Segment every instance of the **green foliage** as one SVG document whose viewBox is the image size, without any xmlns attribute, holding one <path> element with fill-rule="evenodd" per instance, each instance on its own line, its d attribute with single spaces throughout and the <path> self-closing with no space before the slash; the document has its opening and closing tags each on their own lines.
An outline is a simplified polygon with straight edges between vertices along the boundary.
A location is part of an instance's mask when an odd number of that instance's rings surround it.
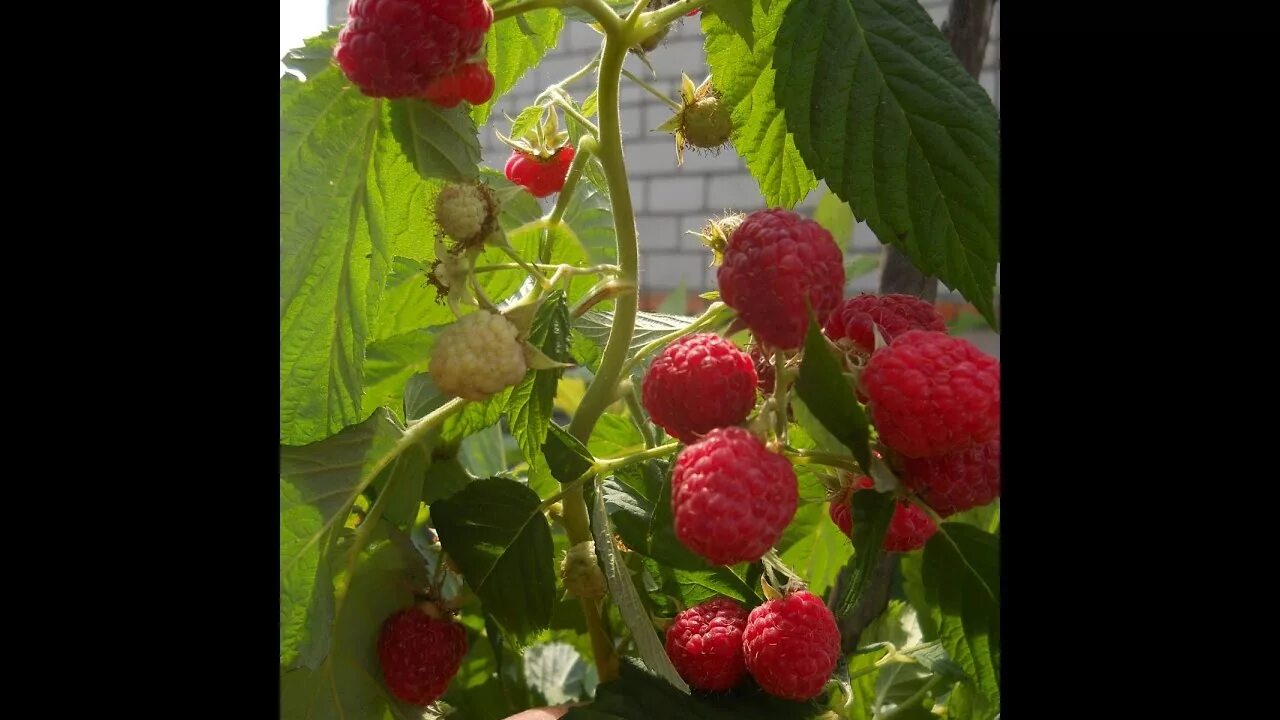
<svg viewBox="0 0 1280 720">
<path fill-rule="evenodd" d="M 513 389 L 507 408 L 511 433 L 517 440 L 529 465 L 528 479 L 531 486 L 549 486 L 554 484 L 552 474 L 542 453 L 542 447 L 547 435 L 558 381 L 563 371 L 559 369 L 529 370 L 524 380 Z M 555 291 L 545 299 L 534 320 L 528 341 L 552 359 L 563 362 L 571 360 L 568 352 L 569 334 L 568 310 L 563 292 Z"/>
<path fill-rule="evenodd" d="M 792 702 L 771 697 L 755 686 L 740 688 L 728 694 L 684 696 L 675 688 L 648 672 L 642 664 L 629 658 L 623 663 L 619 680 L 599 685 L 595 702 L 588 706 L 571 709 L 563 720 L 652 720 L 657 717 L 666 720 L 805 720 L 818 717 L 823 711 L 819 704 Z"/>
<path fill-rule="evenodd" d="M 914 0 L 790 0 L 776 38 L 774 93 L 787 118 L 787 127 L 805 164 L 827 183 L 884 242 L 896 244 L 924 273 L 935 275 L 969 299 L 994 327 L 993 293 L 998 252 L 998 125 L 992 100 L 962 66 L 924 9 Z"/>
<path fill-rule="evenodd" d="M 676 611 L 720 596 L 759 606 L 763 562 L 715 567 L 684 547 L 673 530 L 670 470 L 677 454 L 627 396 L 667 341 L 698 330 L 746 338 L 730 307 L 715 303 L 699 318 L 684 316 L 689 288 L 670 293 L 658 312 L 637 313 L 632 333 L 620 336 L 640 288 L 633 246 L 634 215 L 620 202 L 625 179 L 620 129 L 600 99 L 614 97 L 622 45 L 613 45 L 613 78 L 593 72 L 558 93 L 601 127 L 574 191 L 541 203 L 498 171 L 506 153 L 481 161 L 478 133 L 503 129 L 491 110 L 555 46 L 567 21 L 596 22 L 583 8 L 544 7 L 495 21 L 484 48 L 497 88 L 489 103 L 443 110 L 424 100 L 365 98 L 332 61 L 335 27 L 286 54 L 281 89 L 280 677 L 282 718 L 504 718 L 534 705 L 585 701 L 568 718 L 937 718 L 992 720 L 1000 714 L 998 503 L 953 516 L 921 552 L 901 556 L 901 592 L 861 635 L 862 649 L 842 659 L 826 693 L 808 704 L 771 699 L 749 680 L 728 694 L 691 693 L 666 656 L 658 627 Z M 982 89 L 963 72 L 922 9 L 904 0 L 707 0 L 700 19 L 712 82 L 732 112 L 734 146 L 761 188 L 763 204 L 793 207 L 823 180 L 829 188 L 812 214 L 847 252 L 857 219 L 992 316 L 998 147 L 995 114 Z M 854 461 L 882 481 L 891 470 L 871 457 L 872 428 L 836 353 L 812 321 L 787 403 L 794 420 L 781 438 L 755 415 L 743 422 L 794 461 L 802 503 L 775 548 L 781 561 L 821 596 L 841 583 L 836 614 L 846 614 L 866 592 L 896 502 L 893 494 L 862 491 L 852 495 L 853 542 L 828 518 L 827 480 Z M 539 304 L 520 340 L 574 369 L 531 369 L 519 382 L 478 403 L 444 396 L 428 374 L 441 329 L 478 305 L 508 310 L 525 300 Z M 426 593 L 453 609 L 467 633 L 468 651 L 441 704 L 425 711 L 398 703 L 386 691 L 374 648 L 382 621 Z M 498 230 L 483 246 L 457 249 L 438 235 L 434 203 L 446 181 L 488 183 L 499 199 Z M 556 565 L 572 545 L 592 542 L 609 592 L 599 603 L 565 593 Z M 431 283 L 446 249 L 476 299 L 440 296 Z M 552 94 L 511 121 L 514 136 L 540 120 Z M 611 645 L 622 657 L 621 676 L 596 686 L 611 665 L 596 653 Z M 558 110 L 575 146 L 596 130 Z M 847 279 L 875 270 L 879 259 L 866 254 L 848 262 Z M 632 2 L 606 3 L 625 15 Z"/>
<path fill-rule="evenodd" d="M 940 530 L 925 547 L 923 563 L 923 582 L 927 603 L 939 611 L 939 638 L 948 655 L 972 681 L 960 684 L 953 693 L 953 702 L 965 709 L 963 717 L 989 720 L 999 714 L 1000 702 L 999 668 L 1000 664 L 1000 603 L 999 542 L 997 537 L 969 525 L 950 522 L 941 524 Z"/>
<path fill-rule="evenodd" d="M 862 468 L 870 468 L 869 429 L 867 417 L 853 395 L 853 390 L 841 369 L 840 362 L 830 348 L 815 318 L 810 314 L 803 359 L 795 386 L 796 392 L 804 401 L 807 408 L 826 430 L 850 449 Z"/>
<path fill-rule="evenodd" d="M 707 57 L 714 86 L 732 110 L 732 144 L 757 182 L 766 203 L 771 206 L 793 207 L 817 186 L 817 178 L 802 157 L 793 138 L 787 114 L 774 97 L 775 74 L 775 39 L 791 0 L 773 0 L 751 5 L 750 22 L 745 22 L 746 13 L 743 3 L 727 3 L 734 8 L 717 6 L 717 13 L 708 12 L 702 19 Z"/>
<path fill-rule="evenodd" d="M 431 515 L 443 547 L 461 571 L 469 586 L 480 598 L 486 610 L 516 644 L 525 644 L 538 631 L 549 626 L 556 582 L 552 564 L 552 544 L 550 530 L 536 494 L 520 483 L 501 477 L 472 481 L 460 491 L 431 505 Z"/>
</svg>

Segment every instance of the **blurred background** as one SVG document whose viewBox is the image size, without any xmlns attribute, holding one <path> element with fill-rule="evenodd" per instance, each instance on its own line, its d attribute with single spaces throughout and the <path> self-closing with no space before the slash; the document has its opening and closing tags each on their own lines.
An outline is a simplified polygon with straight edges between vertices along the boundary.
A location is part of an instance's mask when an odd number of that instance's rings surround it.
<svg viewBox="0 0 1280 720">
<path fill-rule="evenodd" d="M 624 80 L 621 97 L 624 140 L 641 248 L 641 309 L 683 313 L 698 313 L 706 304 L 697 294 L 715 288 L 715 269 L 709 266 L 710 254 L 689 231 L 701 228 L 708 218 L 733 210 L 747 212 L 764 207 L 757 184 L 731 146 L 715 154 L 702 154 L 689 147 L 683 167 L 676 166 L 675 147 L 671 134 L 649 132 L 671 116 L 670 108 L 637 86 Z M 502 114 L 513 117 L 530 104 L 543 88 L 582 67 L 600 46 L 600 36 L 584 23 L 568 22 L 560 36 L 558 46 L 508 94 L 501 98 L 495 106 L 496 129 L 508 130 Z M 650 55 L 652 75 L 637 57 L 629 56 L 626 68 L 675 99 L 683 71 L 698 85 L 707 75 L 701 28 L 697 17 L 681 20 Z M 281 55 L 333 24 L 345 23 L 347 0 L 281 0 Z M 882 247 L 864 223 L 850 223 L 845 248 L 852 268 L 863 273 L 850 278 L 845 295 L 877 291 Z M 937 305 L 955 333 L 965 336 L 988 353 L 1000 357 L 999 338 L 963 298 L 940 284 Z M 1000 108 L 1000 2 L 996 2 L 980 83 Z M 484 166 L 501 168 L 510 152 L 490 131 L 481 134 Z M 822 184 L 794 209 L 811 218 L 819 207 L 838 204 Z M 949 0 L 920 0 L 939 27 L 947 19 Z M 588 93 L 586 82 L 572 87 L 579 102 Z"/>
</svg>

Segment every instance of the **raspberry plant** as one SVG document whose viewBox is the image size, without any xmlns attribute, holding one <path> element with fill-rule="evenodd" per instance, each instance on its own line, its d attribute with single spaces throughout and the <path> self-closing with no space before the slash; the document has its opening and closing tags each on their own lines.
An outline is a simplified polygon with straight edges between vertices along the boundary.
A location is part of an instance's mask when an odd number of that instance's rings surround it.
<svg viewBox="0 0 1280 720">
<path fill-rule="evenodd" d="M 910 298 L 847 298 L 839 228 L 789 210 L 824 181 L 840 205 L 918 267 L 963 294 L 994 324 L 998 143 L 995 109 L 915 0 L 352 0 L 349 20 L 288 53 L 281 88 L 281 712 L 283 718 L 505 718 L 531 706 L 574 704 L 568 718 L 996 718 L 999 714 L 999 363 L 944 332 L 940 317 Z M 639 311 L 639 246 L 620 126 L 620 85 L 634 82 L 672 106 L 673 167 L 729 142 L 746 163 L 769 210 L 718 215 L 698 229 L 720 282 L 697 317 Z M 600 32 L 601 49 L 587 66 L 555 82 L 514 118 L 494 118 L 491 109 L 576 21 Z M 712 76 L 698 85 L 681 74 L 679 98 L 667 98 L 623 63 L 658 52 L 679 22 L 700 23 Z M 480 132 L 499 134 L 513 154 L 480 162 Z"/>
</svg>

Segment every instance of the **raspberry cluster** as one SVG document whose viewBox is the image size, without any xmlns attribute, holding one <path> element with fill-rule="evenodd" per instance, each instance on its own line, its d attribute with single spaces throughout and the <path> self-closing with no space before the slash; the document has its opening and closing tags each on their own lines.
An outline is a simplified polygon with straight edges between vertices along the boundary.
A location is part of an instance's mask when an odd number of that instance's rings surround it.
<svg viewBox="0 0 1280 720">
<path fill-rule="evenodd" d="M 666 651 L 678 673 L 692 687 L 709 693 L 731 690 L 749 673 L 766 692 L 778 697 L 799 701 L 807 701 L 819 695 L 835 668 L 840 656 L 840 635 L 833 614 L 819 598 L 806 591 L 799 591 L 764 603 L 748 612 L 735 600 L 717 597 L 678 614 L 666 635 Z"/>
<path fill-rule="evenodd" d="M 493 21 L 493 11 L 485 0 L 352 0 L 348 7 L 348 21 L 340 32 L 334 52 L 338 64 L 350 80 L 367 96 L 382 98 L 425 98 L 446 106 L 456 105 L 463 98 L 475 103 L 486 102 L 493 91 L 493 79 L 485 64 L 468 64 L 483 46 L 485 35 Z M 437 83 L 444 78 L 459 78 L 455 89 L 442 88 Z"/>
</svg>

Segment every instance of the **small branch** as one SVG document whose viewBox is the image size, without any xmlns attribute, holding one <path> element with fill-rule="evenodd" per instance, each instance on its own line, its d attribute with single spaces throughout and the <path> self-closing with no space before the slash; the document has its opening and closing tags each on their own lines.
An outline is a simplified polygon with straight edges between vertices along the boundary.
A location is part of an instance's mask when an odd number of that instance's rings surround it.
<svg viewBox="0 0 1280 720">
<path fill-rule="evenodd" d="M 673 442 L 620 458 L 598 459 L 595 464 L 595 468 L 598 473 L 610 472 L 626 466 L 650 459 L 664 457 L 675 453 L 680 448 L 680 442 Z"/>
<path fill-rule="evenodd" d="M 816 464 L 844 469 L 861 474 L 867 474 L 852 457 L 847 457 L 822 451 L 784 447 L 783 454 L 791 457 L 794 464 Z"/>
<path fill-rule="evenodd" d="M 623 69 L 621 74 L 644 89 L 657 98 L 661 100 L 668 105 L 674 110 L 678 112 L 682 109 L 680 104 L 676 102 L 669 97 L 626 69 Z"/>
<path fill-rule="evenodd" d="M 623 397 L 633 422 L 644 438 L 646 448 L 653 448 L 657 446 L 657 440 L 650 424 L 645 420 L 645 416 L 639 393 L 634 384 L 627 382 L 628 388 Z"/>
<path fill-rule="evenodd" d="M 559 107 L 567 114 L 583 125 L 597 138 L 599 134 L 599 128 L 591 121 L 579 112 L 569 100 L 561 93 L 556 93 L 551 96 L 552 103 Z"/>
</svg>

